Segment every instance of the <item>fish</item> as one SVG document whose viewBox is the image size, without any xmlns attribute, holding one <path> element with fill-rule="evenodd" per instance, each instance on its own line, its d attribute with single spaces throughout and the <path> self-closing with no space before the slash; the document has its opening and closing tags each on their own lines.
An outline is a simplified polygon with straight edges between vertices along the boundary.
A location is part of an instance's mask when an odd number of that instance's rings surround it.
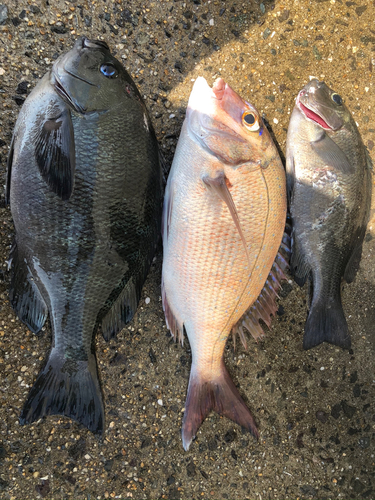
<svg viewBox="0 0 375 500">
<path fill-rule="evenodd" d="M 309 310 L 304 329 L 303 348 L 308 349 L 326 342 L 348 349 L 351 345 L 351 339 L 341 300 L 341 283 L 343 278 L 348 284 L 353 281 L 358 271 L 362 252 L 362 247 L 370 212 L 372 182 L 371 178 L 372 164 L 369 154 L 362 140 L 356 124 L 342 97 L 323 82 L 313 78 L 298 94 L 288 127 L 286 153 L 287 186 L 292 224 L 292 250 L 290 268 L 296 282 L 301 286 L 309 279 Z"/>
<path fill-rule="evenodd" d="M 198 77 L 192 90 L 166 187 L 162 220 L 163 250 L 162 279 L 162 300 L 167 326 L 174 337 L 182 342 L 185 329 L 192 351 L 192 362 L 182 427 L 182 442 L 184 449 L 188 449 L 200 426 L 211 409 L 227 417 L 247 429 L 257 438 L 259 434 L 255 421 L 230 376 L 224 362 L 224 351 L 228 335 L 236 332 L 244 342 L 244 327 L 257 339 L 263 335 L 260 319 L 269 325 L 271 314 L 275 313 L 274 301 L 277 287 L 273 281 L 279 281 L 283 273 L 285 258 L 281 255 L 273 268 L 283 236 L 286 216 L 286 183 L 285 172 L 277 150 L 259 113 L 253 105 L 245 101 L 221 78 L 217 79 L 211 88 L 203 77 Z"/>
<path fill-rule="evenodd" d="M 95 336 L 99 327 L 106 341 L 116 335 L 134 315 L 140 298 L 141 290 L 153 258 L 160 236 L 162 205 L 162 173 L 157 140 L 144 103 L 134 82 L 104 41 L 79 37 L 71 50 L 59 57 L 26 99 L 15 126 L 8 159 L 6 198 L 10 205 L 15 227 L 15 238 L 11 253 L 11 271 L 10 302 L 20 319 L 35 333 L 39 332 L 49 316 L 52 330 L 52 345 L 51 350 L 29 393 L 20 417 L 20 424 L 30 423 L 48 414 L 66 415 L 96 433 L 102 433 L 105 425 L 104 405 L 95 352 Z"/>
</svg>

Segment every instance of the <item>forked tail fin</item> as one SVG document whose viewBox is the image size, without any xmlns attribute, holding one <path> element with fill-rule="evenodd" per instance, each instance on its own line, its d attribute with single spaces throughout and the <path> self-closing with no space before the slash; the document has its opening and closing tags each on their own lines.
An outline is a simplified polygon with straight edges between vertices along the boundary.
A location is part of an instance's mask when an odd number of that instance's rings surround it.
<svg viewBox="0 0 375 500">
<path fill-rule="evenodd" d="M 45 366 L 40 372 L 30 392 L 19 419 L 21 425 L 33 422 L 46 415 L 51 414 L 64 415 L 76 420 L 85 426 L 91 431 L 101 433 L 104 427 L 104 410 L 96 360 L 94 354 L 90 353 L 87 361 L 66 359 L 57 349 L 53 348 Z"/>
<path fill-rule="evenodd" d="M 208 380 L 204 378 L 192 368 L 190 376 L 189 384 L 182 427 L 182 435 L 183 447 L 187 451 L 199 428 L 210 411 L 213 410 L 219 414 L 227 417 L 250 431 L 256 439 L 259 435 L 254 419 L 235 386 L 223 362 L 221 372 L 217 378 Z"/>
<path fill-rule="evenodd" d="M 318 299 L 315 304 L 313 301 L 305 326 L 305 331 L 303 341 L 303 346 L 306 350 L 325 342 L 349 349 L 351 345 L 351 341 L 347 323 L 345 317 L 341 302 L 340 296 L 336 295 L 334 298 L 326 300 Z"/>
</svg>

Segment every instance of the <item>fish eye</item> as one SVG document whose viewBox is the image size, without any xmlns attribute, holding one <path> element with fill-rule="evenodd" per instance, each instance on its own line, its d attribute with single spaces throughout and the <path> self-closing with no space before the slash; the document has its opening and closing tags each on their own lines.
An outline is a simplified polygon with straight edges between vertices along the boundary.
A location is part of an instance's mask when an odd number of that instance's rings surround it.
<svg viewBox="0 0 375 500">
<path fill-rule="evenodd" d="M 255 131 L 259 130 L 260 127 L 258 118 L 253 112 L 249 111 L 245 111 L 242 116 L 242 122 L 245 127 L 250 131 Z"/>
<path fill-rule="evenodd" d="M 117 77 L 118 73 L 117 69 L 111 64 L 107 63 L 108 64 L 102 64 L 100 67 L 100 71 L 105 77 L 109 78 L 113 78 Z"/>
<path fill-rule="evenodd" d="M 331 96 L 331 99 L 337 104 L 341 106 L 343 102 L 343 101 L 342 97 L 338 94 L 337 93 L 333 93 Z"/>
</svg>

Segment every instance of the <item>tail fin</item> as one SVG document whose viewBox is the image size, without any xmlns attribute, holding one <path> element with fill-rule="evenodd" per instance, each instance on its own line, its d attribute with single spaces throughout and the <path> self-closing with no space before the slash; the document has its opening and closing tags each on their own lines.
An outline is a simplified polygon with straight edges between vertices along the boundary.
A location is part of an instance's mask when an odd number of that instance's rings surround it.
<svg viewBox="0 0 375 500">
<path fill-rule="evenodd" d="M 30 392 L 19 419 L 21 425 L 35 421 L 44 416 L 50 414 L 65 415 L 77 421 L 87 427 L 90 431 L 102 433 L 104 426 L 104 409 L 95 356 L 91 352 L 87 361 L 66 359 L 56 349 L 52 349 L 46 365 L 39 374 Z"/>
<path fill-rule="evenodd" d="M 210 411 L 213 410 L 222 415 L 227 417 L 250 431 L 256 439 L 259 435 L 255 422 L 249 410 L 242 399 L 229 374 L 223 362 L 220 376 L 212 380 L 206 380 L 192 369 L 190 376 L 189 384 L 182 427 L 182 435 L 183 447 L 187 451 L 199 428 Z"/>
<path fill-rule="evenodd" d="M 306 350 L 325 342 L 349 349 L 351 345 L 350 335 L 339 295 L 334 298 L 326 300 L 319 299 L 315 304 L 313 301 L 305 326 L 305 332 L 303 342 L 303 346 Z"/>
</svg>

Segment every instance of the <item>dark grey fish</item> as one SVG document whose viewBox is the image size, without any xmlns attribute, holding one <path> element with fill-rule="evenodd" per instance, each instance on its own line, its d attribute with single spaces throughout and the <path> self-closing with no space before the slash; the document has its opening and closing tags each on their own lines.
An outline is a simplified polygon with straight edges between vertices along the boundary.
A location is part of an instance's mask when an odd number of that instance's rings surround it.
<svg viewBox="0 0 375 500">
<path fill-rule="evenodd" d="M 345 106 L 341 97 L 324 83 L 314 79 L 299 92 L 290 121 L 287 138 L 287 179 L 290 208 L 293 223 L 291 269 L 298 284 L 303 285 L 306 279 L 310 277 L 310 308 L 305 327 L 303 346 L 308 349 L 325 341 L 346 348 L 350 348 L 351 340 L 341 301 L 340 288 L 342 277 L 349 283 L 353 280 L 358 270 L 362 251 L 362 245 L 369 217 L 371 198 L 371 160 L 350 112 Z"/>
<path fill-rule="evenodd" d="M 160 233 L 162 190 L 162 179 L 156 138 L 144 104 L 134 83 L 121 64 L 112 56 L 106 43 L 80 38 L 68 53 L 59 58 L 26 100 L 16 124 L 8 162 L 7 198 L 10 202 L 16 233 L 11 255 L 12 260 L 11 303 L 22 321 L 35 333 L 41 329 L 49 314 L 53 335 L 52 350 L 31 391 L 20 418 L 21 424 L 31 422 L 47 414 L 62 414 L 75 419 L 93 431 L 102 432 L 104 424 L 104 412 L 94 347 L 95 332 L 100 324 L 106 340 L 115 335 L 134 315 Z"/>
</svg>

